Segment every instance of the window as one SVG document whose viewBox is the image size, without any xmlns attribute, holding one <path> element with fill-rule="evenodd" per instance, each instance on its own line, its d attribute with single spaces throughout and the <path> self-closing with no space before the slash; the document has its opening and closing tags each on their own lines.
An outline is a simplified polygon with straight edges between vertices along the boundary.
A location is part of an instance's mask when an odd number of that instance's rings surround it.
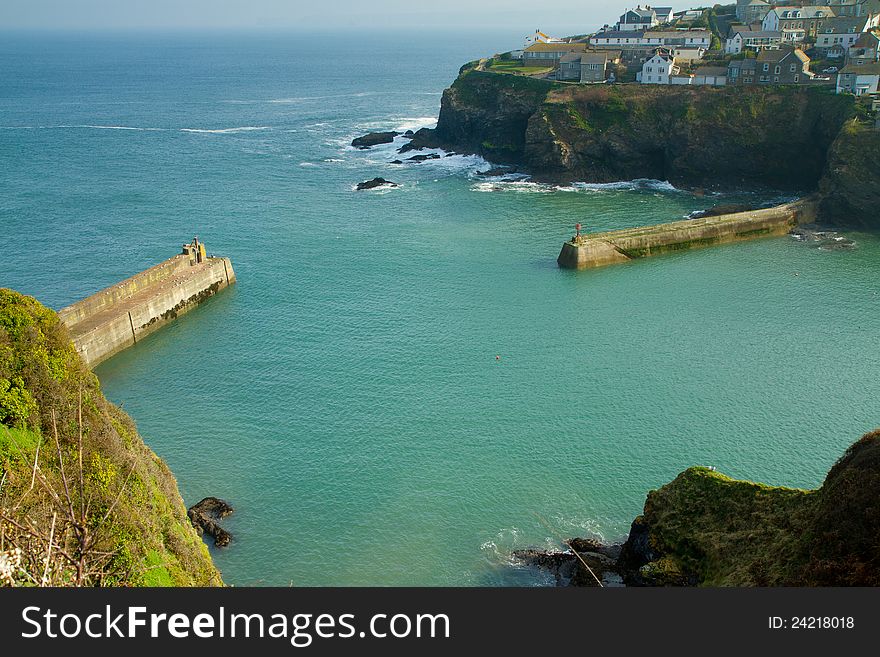
<svg viewBox="0 0 880 657">
<path fill-rule="evenodd" d="M 779 81 L 779 77 L 777 76 L 775 77 L 774 78 L 774 83 L 778 83 Z"/>
<path fill-rule="evenodd" d="M 753 82 L 753 78 L 749 77 L 745 77 L 744 79 L 744 83 L 751 83 Z"/>
<path fill-rule="evenodd" d="M 791 64 L 790 69 L 790 70 L 792 73 L 796 72 L 797 69 L 796 64 Z"/>
<path fill-rule="evenodd" d="M 769 72 L 769 65 L 768 63 L 764 63 L 763 67 L 763 71 L 767 72 L 768 70 Z"/>
<path fill-rule="evenodd" d="M 796 74 L 794 77 L 794 82 L 797 83 L 799 82 L 799 75 Z"/>
<path fill-rule="evenodd" d="M 777 75 L 781 73 L 781 66 L 777 65 L 774 70 L 774 73 Z"/>
</svg>

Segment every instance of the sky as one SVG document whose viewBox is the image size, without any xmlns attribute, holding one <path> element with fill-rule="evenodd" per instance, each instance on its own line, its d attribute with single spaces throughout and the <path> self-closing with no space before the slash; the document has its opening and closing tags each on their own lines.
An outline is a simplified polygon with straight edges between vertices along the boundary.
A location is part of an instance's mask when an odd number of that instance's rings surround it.
<svg viewBox="0 0 880 657">
<path fill-rule="evenodd" d="M 406 29 L 416 33 L 420 30 L 455 29 L 466 31 L 518 30 L 530 33 L 536 29 L 571 34 L 593 31 L 605 23 L 614 22 L 623 9 L 632 6 L 636 2 L 604 2 L 600 0 L 555 0 L 551 3 L 522 0 L 265 0 L 0 0 L 0 29 L 25 30 L 129 30 L 136 29 L 185 30 L 204 29 L 208 30 L 253 29 L 313 31 L 354 30 L 359 29 L 371 31 Z"/>
</svg>

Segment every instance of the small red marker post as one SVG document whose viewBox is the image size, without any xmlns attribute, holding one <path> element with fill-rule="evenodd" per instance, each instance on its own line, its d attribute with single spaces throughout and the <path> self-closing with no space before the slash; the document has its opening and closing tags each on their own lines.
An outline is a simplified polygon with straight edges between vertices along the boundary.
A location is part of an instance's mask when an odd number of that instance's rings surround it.
<svg viewBox="0 0 880 657">
<path fill-rule="evenodd" d="M 581 225 L 582 224 L 578 223 L 576 225 L 576 234 L 575 238 L 577 241 L 580 237 Z"/>
</svg>

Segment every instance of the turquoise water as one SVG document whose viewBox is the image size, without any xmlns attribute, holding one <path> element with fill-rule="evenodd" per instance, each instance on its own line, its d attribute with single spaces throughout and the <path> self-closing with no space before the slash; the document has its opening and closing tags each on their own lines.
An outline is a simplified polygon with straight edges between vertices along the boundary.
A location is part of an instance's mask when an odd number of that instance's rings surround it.
<svg viewBox="0 0 880 657">
<path fill-rule="evenodd" d="M 579 274 L 557 269 L 554 259 L 576 220 L 598 230 L 671 220 L 716 203 L 772 200 L 773 192 L 697 197 L 658 183 L 566 188 L 488 181 L 474 175 L 487 164 L 459 156 L 403 167 L 391 165 L 393 146 L 359 153 L 345 146 L 352 137 L 373 129 L 413 128 L 434 123 L 442 90 L 466 60 L 517 44 L 517 35 L 348 36 L 327 50 L 318 36 L 4 36 L 0 46 L 0 281 L 58 308 L 171 255 L 196 232 L 212 250 L 233 258 L 239 284 L 97 369 L 107 395 L 133 415 L 146 441 L 173 468 L 187 504 L 211 494 L 231 501 L 237 512 L 227 521 L 235 542 L 214 555 L 228 582 L 238 585 L 499 585 L 547 583 L 540 573 L 510 566 L 506 554 L 515 547 L 557 544 L 557 534 L 621 538 L 648 492 L 692 464 L 714 465 L 730 475 L 795 486 L 815 487 L 847 444 L 877 425 L 880 239 L 857 233 L 854 251 L 824 251 L 785 237 L 661 257 Z M 378 175 L 402 183 L 398 189 L 354 193 L 354 184 Z"/>
</svg>

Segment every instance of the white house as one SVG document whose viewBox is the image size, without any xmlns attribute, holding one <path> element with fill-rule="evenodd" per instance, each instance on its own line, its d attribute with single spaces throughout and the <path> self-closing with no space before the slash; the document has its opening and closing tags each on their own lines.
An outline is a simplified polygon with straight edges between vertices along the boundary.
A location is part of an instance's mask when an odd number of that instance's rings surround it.
<svg viewBox="0 0 880 657">
<path fill-rule="evenodd" d="M 859 65 L 849 65 L 843 68 L 840 72 L 837 79 L 837 93 L 851 93 L 857 96 L 878 93 L 878 86 L 880 86 L 880 63 L 870 63 Z"/>
<path fill-rule="evenodd" d="M 863 33 L 880 24 L 880 14 L 875 16 L 859 17 L 844 17 L 829 19 L 817 33 L 815 47 L 830 57 L 836 57 L 846 53 L 851 46 L 855 44 Z"/>
<path fill-rule="evenodd" d="M 711 33 L 706 30 L 637 31 L 617 31 L 610 31 L 598 32 L 589 39 L 590 45 L 596 48 L 608 48 L 616 50 L 667 47 L 694 49 L 699 48 L 706 50 L 711 46 Z"/>
<path fill-rule="evenodd" d="M 620 31 L 631 31 L 646 30 L 659 24 L 656 12 L 652 9 L 648 7 L 644 9 L 639 6 L 635 9 L 627 10 L 621 15 L 616 27 Z"/>
<path fill-rule="evenodd" d="M 811 35 L 815 35 L 818 27 L 822 26 L 825 19 L 836 17 L 834 10 L 829 6 L 821 6 L 787 7 L 773 7 L 762 20 L 762 30 L 769 31 L 780 31 L 784 29 L 798 28 L 804 29 Z"/>
<path fill-rule="evenodd" d="M 669 23 L 673 21 L 673 11 L 672 7 L 653 7 L 652 9 L 655 11 L 658 23 L 658 24 L 662 24 Z"/>
<path fill-rule="evenodd" d="M 771 48 L 778 48 L 783 39 L 783 34 L 779 32 L 759 31 L 754 31 L 746 29 L 734 31 L 733 36 L 727 39 L 725 45 L 725 52 L 728 54 L 738 54 L 747 49 L 756 51 Z"/>
<path fill-rule="evenodd" d="M 670 84 L 670 76 L 679 75 L 680 69 L 676 64 L 674 57 L 669 52 L 657 50 L 659 51 L 644 63 L 641 72 L 637 74 L 637 81 L 644 84 Z"/>
</svg>

